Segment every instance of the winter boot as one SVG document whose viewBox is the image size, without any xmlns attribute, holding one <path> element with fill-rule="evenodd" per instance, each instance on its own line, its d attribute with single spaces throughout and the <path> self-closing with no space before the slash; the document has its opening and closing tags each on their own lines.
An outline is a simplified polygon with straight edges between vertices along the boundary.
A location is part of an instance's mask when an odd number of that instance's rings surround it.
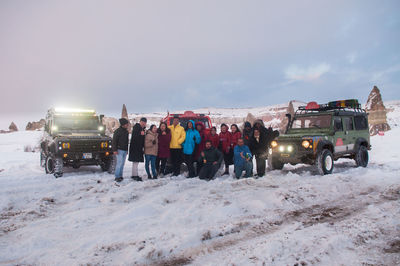
<svg viewBox="0 0 400 266">
<path fill-rule="evenodd" d="M 150 180 L 154 178 L 150 175 L 148 175 L 148 179 Z"/>
<path fill-rule="evenodd" d="M 119 183 L 120 182 L 123 180 L 123 177 L 117 177 L 116 176 L 115 181 Z"/>
<path fill-rule="evenodd" d="M 131 176 L 132 179 L 136 181 L 143 181 L 141 177 L 137 176 Z"/>
</svg>

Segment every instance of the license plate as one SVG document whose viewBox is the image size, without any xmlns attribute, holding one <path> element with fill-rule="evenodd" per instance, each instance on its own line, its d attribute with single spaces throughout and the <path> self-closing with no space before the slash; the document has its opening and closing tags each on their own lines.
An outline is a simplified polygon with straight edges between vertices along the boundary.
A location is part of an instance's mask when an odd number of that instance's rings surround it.
<svg viewBox="0 0 400 266">
<path fill-rule="evenodd" d="M 92 159 L 92 153 L 83 153 L 83 159 Z"/>
<path fill-rule="evenodd" d="M 291 155 L 289 154 L 281 154 L 281 157 L 289 157 Z"/>
</svg>

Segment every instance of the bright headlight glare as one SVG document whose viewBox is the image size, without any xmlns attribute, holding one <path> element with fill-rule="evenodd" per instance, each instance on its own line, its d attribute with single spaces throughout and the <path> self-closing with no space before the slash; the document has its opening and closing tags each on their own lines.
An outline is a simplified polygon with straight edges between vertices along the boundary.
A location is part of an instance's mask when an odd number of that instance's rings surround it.
<svg viewBox="0 0 400 266">
<path fill-rule="evenodd" d="M 309 149 L 310 144 L 311 143 L 307 140 L 305 140 L 302 142 L 302 146 L 307 149 L 308 147 Z"/>
<path fill-rule="evenodd" d="M 271 147 L 268 151 L 269 155 L 272 155 L 272 150 Z"/>
<path fill-rule="evenodd" d="M 53 127 L 52 125 L 52 130 L 55 131 L 59 130 L 58 129 L 58 128 L 55 124 Z"/>
<path fill-rule="evenodd" d="M 293 146 L 289 145 L 287 148 L 288 152 L 292 152 L 293 150 Z"/>
<path fill-rule="evenodd" d="M 104 127 L 103 126 L 99 126 L 98 129 L 99 131 L 103 131 L 104 129 Z"/>
<path fill-rule="evenodd" d="M 271 147 L 274 148 L 278 146 L 277 140 L 276 142 L 275 140 L 271 142 Z"/>
<path fill-rule="evenodd" d="M 279 146 L 279 150 L 280 152 L 284 152 L 284 146 Z"/>
</svg>

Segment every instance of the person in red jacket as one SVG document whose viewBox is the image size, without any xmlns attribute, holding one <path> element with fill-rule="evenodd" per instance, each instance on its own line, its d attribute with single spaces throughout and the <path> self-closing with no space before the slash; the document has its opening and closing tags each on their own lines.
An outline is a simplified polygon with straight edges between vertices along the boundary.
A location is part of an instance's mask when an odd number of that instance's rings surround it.
<svg viewBox="0 0 400 266">
<path fill-rule="evenodd" d="M 206 140 L 212 141 L 211 142 L 211 143 L 213 147 L 218 149 L 219 147 L 219 134 L 218 136 L 216 127 L 212 127 L 209 134 L 206 136 Z"/>
<path fill-rule="evenodd" d="M 165 171 L 167 160 L 170 156 L 170 150 L 171 132 L 166 123 L 165 122 L 161 122 L 158 131 L 158 155 L 156 161 L 156 165 L 157 171 L 161 177 L 165 175 Z M 160 165 L 161 162 L 161 167 Z"/>
<path fill-rule="evenodd" d="M 219 134 L 219 150 L 223 153 L 224 157 L 225 169 L 224 175 L 229 175 L 229 166 L 233 164 L 233 151 L 231 147 L 231 134 L 228 130 L 228 126 L 227 125 L 223 123 L 221 126 L 221 131 Z"/>
<path fill-rule="evenodd" d="M 200 144 L 196 144 L 194 155 L 194 161 L 197 162 L 196 165 L 196 172 L 198 176 L 202 166 L 203 165 L 201 159 L 200 161 L 198 160 L 200 156 L 202 151 L 205 149 L 206 135 L 205 126 L 203 122 L 199 121 L 195 123 L 195 127 L 199 133 L 201 138 L 201 140 Z"/>
<path fill-rule="evenodd" d="M 237 125 L 236 124 L 232 124 L 231 127 L 231 136 L 232 134 L 231 141 L 231 148 L 233 151 L 235 147 L 238 143 L 238 139 L 242 138 L 242 135 Z"/>
</svg>

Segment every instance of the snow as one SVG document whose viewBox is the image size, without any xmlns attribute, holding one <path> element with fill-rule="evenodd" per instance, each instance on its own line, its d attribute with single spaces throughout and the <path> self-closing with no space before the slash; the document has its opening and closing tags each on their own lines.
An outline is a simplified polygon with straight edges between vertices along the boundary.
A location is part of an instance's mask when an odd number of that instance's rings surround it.
<svg viewBox="0 0 400 266">
<path fill-rule="evenodd" d="M 46 175 L 39 165 L 39 152 L 23 152 L 28 147 L 35 148 L 42 132 L 19 132 L 0 135 L 0 211 L 0 264 L 18 264 L 69 265 L 88 264 L 117 265 L 138 264 L 181 265 L 190 263 L 194 265 L 308 265 L 312 264 L 331 265 L 398 265 L 400 261 L 400 153 L 400 128 L 392 121 L 399 121 L 399 103 L 394 103 L 388 117 L 392 129 L 383 136 L 371 137 L 370 163 L 367 168 L 356 168 L 353 160 L 338 160 L 332 175 L 318 176 L 312 166 L 287 166 L 281 171 L 267 171 L 266 177 L 236 180 L 226 175 L 209 182 L 197 179 L 187 179 L 183 176 L 136 182 L 129 180 L 131 165 L 127 162 L 124 173 L 125 179 L 120 186 L 115 185 L 113 176 L 103 172 L 97 167 L 82 167 L 78 169 L 68 169 L 62 178 L 56 179 L 51 175 Z M 138 172 L 144 177 L 144 168 L 142 163 Z"/>
</svg>

